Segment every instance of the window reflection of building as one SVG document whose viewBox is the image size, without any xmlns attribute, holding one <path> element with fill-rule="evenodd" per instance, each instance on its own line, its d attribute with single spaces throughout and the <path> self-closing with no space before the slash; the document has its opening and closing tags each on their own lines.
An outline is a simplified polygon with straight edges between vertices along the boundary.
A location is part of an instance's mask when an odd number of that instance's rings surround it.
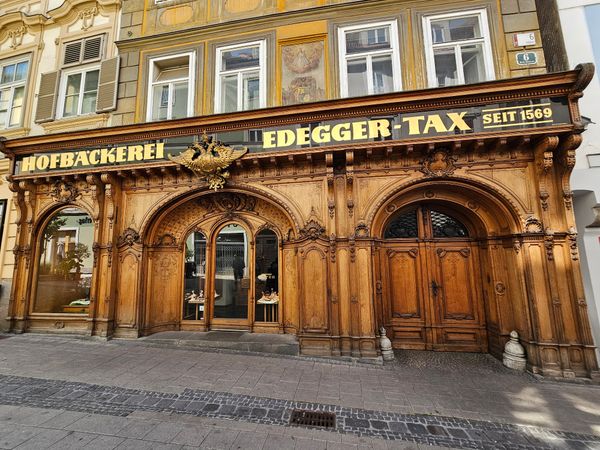
<svg viewBox="0 0 600 450">
<path fill-rule="evenodd" d="M 65 208 L 56 214 L 48 221 L 41 235 L 40 249 L 34 313 L 87 313 L 89 308 L 89 302 L 93 262 L 92 250 L 93 236 L 93 224 L 87 213 L 77 208 Z"/>
</svg>

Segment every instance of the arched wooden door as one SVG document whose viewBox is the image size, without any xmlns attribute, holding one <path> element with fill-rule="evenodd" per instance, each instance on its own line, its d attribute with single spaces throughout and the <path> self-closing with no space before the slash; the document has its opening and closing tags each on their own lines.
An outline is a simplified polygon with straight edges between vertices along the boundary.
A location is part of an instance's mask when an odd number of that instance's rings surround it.
<svg viewBox="0 0 600 450">
<path fill-rule="evenodd" d="M 449 210 L 435 205 L 421 205 L 400 211 L 392 217 L 385 228 L 383 248 L 381 252 L 382 290 L 384 325 L 389 331 L 395 348 L 485 352 L 487 348 L 484 310 L 482 300 L 478 248 L 473 235 L 474 231 Z"/>
</svg>

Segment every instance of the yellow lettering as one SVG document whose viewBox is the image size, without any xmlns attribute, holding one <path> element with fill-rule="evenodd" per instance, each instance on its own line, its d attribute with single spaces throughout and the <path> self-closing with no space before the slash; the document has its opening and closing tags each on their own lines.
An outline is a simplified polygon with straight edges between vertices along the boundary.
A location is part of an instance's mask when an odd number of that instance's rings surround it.
<svg viewBox="0 0 600 450">
<path fill-rule="evenodd" d="M 297 141 L 296 143 L 298 146 L 303 145 L 310 144 L 310 128 L 306 127 L 302 127 L 304 128 L 299 128 L 297 131 Z"/>
<path fill-rule="evenodd" d="M 50 158 L 46 155 L 41 155 L 37 157 L 36 164 L 36 168 L 39 170 L 43 170 L 47 169 L 50 163 Z"/>
<path fill-rule="evenodd" d="M 295 135 L 294 131 L 290 130 L 278 130 L 277 133 L 277 146 L 280 147 L 285 147 L 293 145 L 295 141 Z"/>
<path fill-rule="evenodd" d="M 155 148 L 155 144 L 145 144 L 144 147 L 144 160 L 150 160 L 154 158 Z"/>
<path fill-rule="evenodd" d="M 338 124 L 334 125 L 331 131 L 331 136 L 334 141 L 346 141 L 351 140 L 352 135 L 350 129 L 352 124 L 348 123 Z"/>
<path fill-rule="evenodd" d="M 312 140 L 316 143 L 320 143 L 318 144 L 330 142 L 331 138 L 330 131 L 331 125 L 321 125 L 323 126 L 318 126 L 313 129 L 312 134 Z"/>
<path fill-rule="evenodd" d="M 483 123 L 484 125 L 488 125 L 492 123 L 492 119 L 491 114 L 487 113 L 485 114 L 483 114 Z"/>
<path fill-rule="evenodd" d="M 60 153 L 60 167 L 63 168 L 69 168 L 73 166 L 74 162 L 74 154 L 75 153 L 71 152 Z"/>
<path fill-rule="evenodd" d="M 412 117 L 407 117 L 402 119 L 403 122 L 408 122 L 409 126 L 409 135 L 421 134 L 420 133 L 420 121 L 424 120 L 426 118 L 423 116 L 414 116 Z"/>
<path fill-rule="evenodd" d="M 74 163 L 74 166 L 89 166 L 89 164 L 87 152 L 83 151 L 79 151 L 78 153 L 77 151 L 77 156 Z"/>
<path fill-rule="evenodd" d="M 127 147 L 122 146 L 116 148 L 116 162 L 119 163 L 124 162 L 127 160 L 127 156 L 126 153 Z"/>
<path fill-rule="evenodd" d="M 100 149 L 96 149 L 89 152 L 89 161 L 91 165 L 95 165 L 99 164 Z"/>
<path fill-rule="evenodd" d="M 35 165 L 36 157 L 34 156 L 29 156 L 31 157 L 25 157 L 21 162 L 20 172 L 26 172 L 30 171 L 35 170 Z"/>
<path fill-rule="evenodd" d="M 60 154 L 56 153 L 50 155 L 50 169 L 56 169 L 60 158 Z"/>
<path fill-rule="evenodd" d="M 429 115 L 426 123 L 424 129 L 424 133 L 428 133 L 431 127 L 432 128 L 433 127 L 437 133 L 440 133 L 448 131 L 445 126 L 439 115 L 435 114 L 436 115 Z"/>
<path fill-rule="evenodd" d="M 276 147 L 276 132 L 274 131 L 266 131 L 268 132 L 263 132 L 263 148 L 272 148 Z"/>
<path fill-rule="evenodd" d="M 156 144 L 156 150 L 155 159 L 163 159 L 164 157 L 164 143 L 162 142 Z"/>
<path fill-rule="evenodd" d="M 389 128 L 390 124 L 388 119 L 379 119 L 377 120 L 368 120 L 369 138 L 372 139 L 382 137 L 387 137 L 391 135 L 391 132 Z"/>
<path fill-rule="evenodd" d="M 115 161 L 115 148 L 108 149 L 104 148 L 105 149 L 101 149 L 101 164 L 114 163 Z"/>
<path fill-rule="evenodd" d="M 143 156 L 144 148 L 142 145 L 135 145 L 129 147 L 129 151 L 127 160 L 130 161 L 139 161 L 143 160 Z"/>
<path fill-rule="evenodd" d="M 459 113 L 447 113 L 448 118 L 450 118 L 453 122 L 448 131 L 452 131 L 457 128 L 461 131 L 470 131 L 471 129 L 464 120 L 463 118 L 466 114 L 466 111 Z"/>
<path fill-rule="evenodd" d="M 366 139 L 367 137 L 366 131 L 367 126 L 367 122 L 353 122 L 352 124 L 353 138 L 354 140 L 361 139 Z"/>
</svg>

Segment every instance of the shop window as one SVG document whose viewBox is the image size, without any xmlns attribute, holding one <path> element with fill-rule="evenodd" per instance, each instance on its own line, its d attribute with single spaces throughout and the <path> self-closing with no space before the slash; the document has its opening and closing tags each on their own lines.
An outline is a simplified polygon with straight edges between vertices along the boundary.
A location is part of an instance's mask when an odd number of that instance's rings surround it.
<svg viewBox="0 0 600 450">
<path fill-rule="evenodd" d="M 184 293 L 183 320 L 200 320 L 204 319 L 205 306 L 206 264 L 206 255 L 207 243 L 205 235 L 201 232 L 193 232 L 187 237 L 185 245 Z"/>
<path fill-rule="evenodd" d="M 41 75 L 35 118 L 35 123 L 42 123 L 51 121 L 55 119 L 67 118 L 111 111 L 116 109 L 117 92 L 119 65 L 119 56 L 105 60 L 104 50 L 105 42 L 104 34 L 66 43 L 63 48 L 62 64 L 60 70 L 45 73 Z"/>
<path fill-rule="evenodd" d="M 184 54 L 150 59 L 148 103 L 147 121 L 175 119 L 193 116 L 194 98 L 194 68 L 195 54 L 192 52 Z"/>
<path fill-rule="evenodd" d="M 244 44 L 217 48 L 216 67 L 215 112 L 220 113 L 257 109 L 266 106 L 266 41 L 258 41 Z"/>
<path fill-rule="evenodd" d="M 221 229 L 217 236 L 215 248 L 216 252 L 214 313 L 214 318 L 237 319 L 248 319 L 248 299 L 250 283 L 248 262 L 249 244 L 247 234 L 241 226 L 236 224 L 230 224 Z"/>
<path fill-rule="evenodd" d="M 18 127 L 23 125 L 24 105 L 25 92 L 29 66 L 29 58 L 21 58 L 8 61 L 0 62 L 0 128 Z"/>
<path fill-rule="evenodd" d="M 428 16 L 424 18 L 424 28 L 429 87 L 441 87 L 481 82 L 495 78 L 486 10 L 474 10 L 476 11 L 461 12 L 442 15 Z"/>
<path fill-rule="evenodd" d="M 279 295 L 278 258 L 278 241 L 277 236 L 272 230 L 263 230 L 256 236 L 255 245 L 255 272 L 256 276 L 255 287 L 255 298 L 256 302 L 255 311 L 255 320 L 262 322 L 278 322 L 278 316 Z"/>
<path fill-rule="evenodd" d="M 36 290 L 33 308 L 33 313 L 74 313 L 87 314 L 89 309 L 93 262 L 92 250 L 94 235 L 94 228 L 92 219 L 86 212 L 77 208 L 65 208 L 54 215 L 47 223 L 40 237 Z"/>
<path fill-rule="evenodd" d="M 339 29 L 340 77 L 341 97 L 352 97 L 384 93 L 401 90 L 400 63 L 397 25 L 396 21 L 345 27 Z"/>
</svg>

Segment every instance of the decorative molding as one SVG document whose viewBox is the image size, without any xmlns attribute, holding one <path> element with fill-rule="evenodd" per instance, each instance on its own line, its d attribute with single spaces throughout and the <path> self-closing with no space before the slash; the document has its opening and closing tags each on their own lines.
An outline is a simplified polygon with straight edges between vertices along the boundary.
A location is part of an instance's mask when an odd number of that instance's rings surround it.
<svg viewBox="0 0 600 450">
<path fill-rule="evenodd" d="M 86 31 L 94 25 L 94 20 L 95 16 L 99 13 L 97 5 L 93 7 L 80 11 L 77 18 L 82 21 L 81 30 Z"/>
<path fill-rule="evenodd" d="M 118 247 L 128 246 L 130 247 L 137 243 L 141 243 L 141 239 L 139 233 L 134 229 L 128 226 L 121 235 L 118 237 L 117 244 Z"/>
<path fill-rule="evenodd" d="M 21 25 L 23 26 L 8 31 L 8 36 L 12 43 L 8 46 L 12 49 L 15 49 L 21 45 L 23 38 L 27 31 L 26 25 Z"/>
<path fill-rule="evenodd" d="M 538 219 L 532 216 L 526 219 L 525 224 L 525 232 L 530 233 L 542 233 L 543 231 L 543 226 L 542 222 Z"/>
<path fill-rule="evenodd" d="M 322 237 L 325 233 L 325 228 L 315 218 L 311 218 L 311 219 L 307 221 L 303 228 L 300 229 L 300 237 L 305 239 L 316 240 Z"/>
<path fill-rule="evenodd" d="M 81 195 L 74 183 L 70 182 L 57 181 L 53 185 L 50 191 L 51 197 L 56 201 L 62 203 L 69 203 L 73 202 Z"/>
<path fill-rule="evenodd" d="M 438 149 L 430 152 L 426 159 L 420 162 L 422 165 L 421 172 L 423 172 L 426 177 L 448 177 L 452 175 L 456 169 L 455 165 L 456 157 L 451 155 L 449 151 L 445 149 Z"/>
</svg>

